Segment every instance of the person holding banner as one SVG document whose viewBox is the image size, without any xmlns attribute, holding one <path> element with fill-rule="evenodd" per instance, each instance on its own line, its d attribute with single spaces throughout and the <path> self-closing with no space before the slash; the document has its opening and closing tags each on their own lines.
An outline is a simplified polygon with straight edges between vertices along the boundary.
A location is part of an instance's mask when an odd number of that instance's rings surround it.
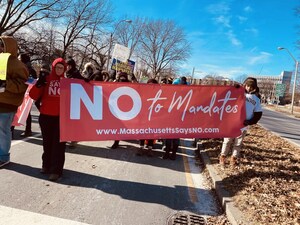
<svg viewBox="0 0 300 225">
<path fill-rule="evenodd" d="M 103 70 L 101 72 L 101 70 L 96 68 L 94 73 L 93 73 L 89 79 L 90 80 L 95 81 L 99 81 L 108 82 L 109 80 L 109 73 L 107 71 Z"/>
<path fill-rule="evenodd" d="M 130 82 L 128 78 L 128 74 L 124 72 L 119 72 L 116 77 L 116 80 L 113 82 Z M 111 149 L 115 149 L 119 147 L 119 142 L 120 142 L 119 140 L 115 140 L 112 146 L 111 145 Z"/>
<path fill-rule="evenodd" d="M 246 119 L 244 122 L 245 127 L 241 129 L 241 135 L 235 138 L 224 138 L 222 146 L 221 153 L 219 158 L 219 162 L 221 166 L 225 166 L 226 157 L 231 149 L 232 151 L 232 155 L 230 159 L 230 165 L 234 167 L 238 164 L 238 161 L 240 157 L 240 152 L 243 141 L 247 131 L 247 126 L 255 124 L 261 119 L 262 115 L 262 108 L 260 103 L 259 92 L 256 78 L 249 77 L 244 81 L 243 85 L 245 89 L 246 105 Z"/>
<path fill-rule="evenodd" d="M 68 56 L 67 62 L 66 60 L 67 66 L 66 76 L 67 78 L 80 79 L 84 79 L 80 72 L 77 68 L 76 62 L 75 62 L 73 58 L 69 57 Z M 69 145 L 69 148 L 72 149 L 76 148 L 78 142 L 75 141 L 71 141 Z"/>
<path fill-rule="evenodd" d="M 154 156 L 153 155 L 153 150 L 154 140 L 150 139 L 151 140 L 142 140 L 138 141 L 140 142 L 140 147 L 137 152 L 136 154 L 137 156 L 141 156 L 145 154 L 150 157 Z M 158 84 L 157 80 L 150 78 L 147 82 L 147 84 Z M 147 145 L 147 149 L 144 149 L 145 145 L 145 142 L 147 142 L 146 147 Z"/>
<path fill-rule="evenodd" d="M 172 84 L 173 81 L 172 78 L 169 78 L 165 77 L 161 79 L 160 83 L 163 84 Z"/>
<path fill-rule="evenodd" d="M 165 152 L 162 158 L 163 159 L 167 159 L 176 160 L 176 155 L 179 145 L 180 139 L 167 139 L 163 142 L 165 142 L 165 144 L 164 148 Z M 175 79 L 172 84 L 177 85 L 188 85 L 189 83 L 187 81 L 186 77 L 183 76 L 183 77 Z M 171 154 L 169 153 L 172 152 Z"/>
<path fill-rule="evenodd" d="M 66 142 L 60 142 L 60 81 L 65 78 L 64 75 L 67 69 L 67 65 L 63 58 L 58 58 L 52 63 L 52 67 L 49 75 L 40 77 L 35 85 L 31 89 L 29 94 L 32 99 L 36 100 L 40 99 L 40 111 L 39 122 L 42 134 L 43 141 L 43 145 L 42 166 L 41 173 L 46 174 L 50 174 L 49 180 L 54 181 L 58 180 L 62 176 L 65 159 L 65 154 Z"/>
<path fill-rule="evenodd" d="M 11 131 L 11 127 L 14 116 L 18 108 L 22 103 L 27 87 L 25 83 L 28 79 L 29 73 L 26 67 L 22 62 L 18 60 L 17 56 L 18 50 L 18 46 L 17 42 L 13 37 L 9 36 L 1 36 L 0 39 L 0 141 L 0 167 L 4 166 L 10 162 L 10 155 L 9 150 L 10 150 L 12 134 Z"/>
<path fill-rule="evenodd" d="M 94 73 L 95 69 L 94 65 L 90 62 L 89 62 L 84 65 L 84 69 L 82 73 L 82 77 L 83 76 L 85 81 L 87 81 L 87 82 L 91 80 L 91 78 Z"/>
<path fill-rule="evenodd" d="M 66 74 L 67 78 L 84 79 L 84 77 L 82 76 L 77 68 L 76 62 L 75 62 L 73 58 L 69 57 L 66 62 L 67 64 L 67 69 Z"/>
</svg>

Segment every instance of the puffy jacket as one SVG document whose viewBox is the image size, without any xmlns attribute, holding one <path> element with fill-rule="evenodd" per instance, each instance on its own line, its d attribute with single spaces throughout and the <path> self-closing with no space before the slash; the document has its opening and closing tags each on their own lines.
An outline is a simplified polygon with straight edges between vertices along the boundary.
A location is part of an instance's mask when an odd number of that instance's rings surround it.
<svg viewBox="0 0 300 225">
<path fill-rule="evenodd" d="M 0 93 L 0 113 L 7 112 L 12 112 L 16 111 L 19 105 L 21 105 L 28 85 L 24 83 L 28 80 L 29 73 L 25 65 L 17 58 L 18 48 L 17 41 L 12 37 L 4 36 L 0 37 L 4 45 L 4 53 L 9 53 L 10 55 L 8 59 L 7 66 L 5 91 Z M 4 57 L 2 56 L 5 55 L 0 53 L 0 57 Z"/>
<path fill-rule="evenodd" d="M 36 101 L 36 100 L 40 100 L 40 113 L 43 114 L 53 116 L 59 116 L 60 108 L 60 80 L 65 79 L 64 74 L 60 76 L 56 75 L 55 68 L 56 64 L 60 64 L 64 65 L 64 72 L 66 71 L 67 67 L 66 62 L 61 58 L 57 58 L 52 64 L 52 68 L 50 73 L 46 78 L 46 85 L 41 87 L 37 87 L 36 85 L 32 87 L 29 93 L 29 96 Z"/>
</svg>

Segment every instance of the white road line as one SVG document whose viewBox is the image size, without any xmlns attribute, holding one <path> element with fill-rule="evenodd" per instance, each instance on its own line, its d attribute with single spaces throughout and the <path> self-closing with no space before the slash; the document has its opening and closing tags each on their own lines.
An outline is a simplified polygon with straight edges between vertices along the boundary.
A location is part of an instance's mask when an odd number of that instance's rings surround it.
<svg viewBox="0 0 300 225">
<path fill-rule="evenodd" d="M 33 135 L 29 137 L 24 138 L 20 140 L 12 140 L 11 145 L 12 146 L 19 144 L 25 141 L 30 139 L 34 139 L 38 137 L 41 137 L 41 134 L 36 134 L 34 135 Z"/>
<path fill-rule="evenodd" d="M 36 213 L 8 207 L 2 206 L 0 206 L 0 224 L 11 225 L 15 225 L 19 224 L 26 225 L 75 225 L 88 225 L 85 223 L 83 223 L 75 221 L 64 219 L 54 217 L 46 215 Z"/>
</svg>

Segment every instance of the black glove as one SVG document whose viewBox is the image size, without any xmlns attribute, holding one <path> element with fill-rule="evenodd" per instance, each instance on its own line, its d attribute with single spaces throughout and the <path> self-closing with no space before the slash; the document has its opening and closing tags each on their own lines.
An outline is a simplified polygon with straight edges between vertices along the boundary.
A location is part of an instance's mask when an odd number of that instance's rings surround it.
<svg viewBox="0 0 300 225">
<path fill-rule="evenodd" d="M 47 83 L 46 78 L 49 74 L 49 72 L 45 71 L 41 71 L 39 75 L 39 78 L 36 84 L 36 87 L 39 88 L 46 85 Z"/>
<path fill-rule="evenodd" d="M 254 112 L 253 118 L 249 120 L 246 120 L 242 123 L 246 126 L 255 124 L 261 119 L 262 115 L 262 112 Z"/>
<path fill-rule="evenodd" d="M 245 120 L 243 123 L 243 125 L 247 126 L 250 125 L 251 125 L 250 122 L 250 120 Z"/>
</svg>

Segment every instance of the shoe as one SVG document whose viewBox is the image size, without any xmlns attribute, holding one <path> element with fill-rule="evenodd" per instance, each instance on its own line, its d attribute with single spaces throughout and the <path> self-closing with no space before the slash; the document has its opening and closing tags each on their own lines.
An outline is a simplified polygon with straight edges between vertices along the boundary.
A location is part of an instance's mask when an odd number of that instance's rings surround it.
<svg viewBox="0 0 300 225">
<path fill-rule="evenodd" d="M 137 156 L 141 156 L 144 155 L 144 149 L 145 148 L 141 147 L 137 150 L 136 154 Z"/>
<path fill-rule="evenodd" d="M 10 163 L 10 161 L 0 161 L 0 167 L 2 167 Z"/>
<path fill-rule="evenodd" d="M 41 174 L 49 174 L 51 172 L 46 168 L 42 168 L 40 171 Z"/>
<path fill-rule="evenodd" d="M 237 165 L 238 163 L 238 158 L 234 156 L 232 156 L 230 160 L 230 165 L 233 167 Z"/>
<path fill-rule="evenodd" d="M 114 143 L 111 147 L 111 149 L 115 149 L 118 148 L 119 144 L 118 143 Z"/>
<path fill-rule="evenodd" d="M 22 133 L 21 133 L 20 137 L 27 137 L 32 136 L 32 132 L 31 131 L 27 132 L 26 131 Z"/>
<path fill-rule="evenodd" d="M 56 174 L 50 174 L 49 178 L 47 178 L 51 181 L 57 181 L 61 176 L 62 175 Z"/>
<path fill-rule="evenodd" d="M 169 158 L 169 159 L 174 160 L 176 160 L 176 154 L 174 154 L 172 153 Z"/>
<path fill-rule="evenodd" d="M 73 141 L 71 141 L 69 145 L 69 149 L 75 149 L 77 146 L 77 142 Z"/>
<path fill-rule="evenodd" d="M 219 163 L 221 166 L 225 166 L 226 157 L 224 155 L 220 155 L 219 159 Z"/>
<path fill-rule="evenodd" d="M 167 160 L 165 159 L 169 159 L 169 153 L 165 152 L 162 158 L 162 159 Z"/>
</svg>

